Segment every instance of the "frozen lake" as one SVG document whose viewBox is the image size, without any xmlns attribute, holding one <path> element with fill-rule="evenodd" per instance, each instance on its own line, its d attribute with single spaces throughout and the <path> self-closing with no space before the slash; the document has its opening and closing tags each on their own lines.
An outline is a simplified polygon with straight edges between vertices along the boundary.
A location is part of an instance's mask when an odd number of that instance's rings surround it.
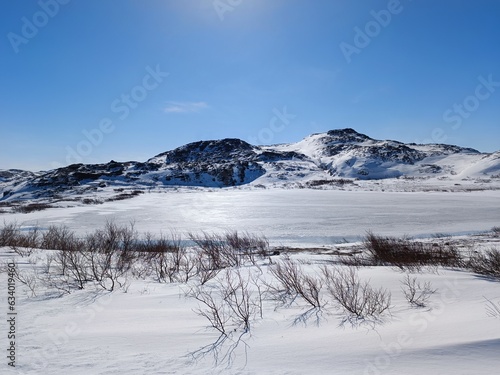
<svg viewBox="0 0 500 375">
<path fill-rule="evenodd" d="M 60 208 L 26 214 L 16 214 L 0 215 L 0 220 L 15 221 L 24 225 L 37 225 L 44 227 L 53 224 L 63 224 L 82 233 L 102 225 L 107 219 L 123 224 L 134 220 L 139 231 L 162 232 L 167 233 L 171 230 L 182 233 L 205 231 L 222 231 L 232 229 L 267 235 L 273 245 L 286 244 L 332 244 L 344 240 L 357 240 L 369 230 L 379 234 L 400 236 L 406 234 L 414 236 L 426 236 L 436 233 L 457 234 L 484 231 L 500 224 L 500 192 L 490 191 L 463 193 L 421 193 L 367 192 L 296 190 L 267 190 L 257 191 L 228 190 L 212 192 L 189 192 L 151 193 L 129 200 L 107 203 L 95 206 Z"/>
</svg>

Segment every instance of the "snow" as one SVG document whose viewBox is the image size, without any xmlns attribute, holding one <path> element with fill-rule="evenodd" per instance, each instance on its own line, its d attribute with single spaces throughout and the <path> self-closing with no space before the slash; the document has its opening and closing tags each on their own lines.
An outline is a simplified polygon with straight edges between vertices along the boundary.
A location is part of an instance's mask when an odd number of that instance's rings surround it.
<svg viewBox="0 0 500 375">
<path fill-rule="evenodd" d="M 195 313 L 198 303 L 185 295 L 190 286 L 178 283 L 162 284 L 149 280 L 132 280 L 127 291 L 102 292 L 90 287 L 55 299 L 41 292 L 37 297 L 29 297 L 18 284 L 18 312 L 17 369 L 9 369 L 3 356 L 1 374 L 47 374 L 60 375 L 101 374 L 267 374 L 271 375 L 326 374 L 493 374 L 498 372 L 500 345 L 500 319 L 487 315 L 487 300 L 500 304 L 499 282 L 464 271 L 440 268 L 437 272 L 425 271 L 414 275 L 422 282 L 429 281 L 437 292 L 432 296 L 428 308 L 411 308 L 403 297 L 400 286 L 403 273 L 390 267 L 365 267 L 358 270 L 361 280 L 368 280 L 373 287 L 385 287 L 392 293 L 392 308 L 381 324 L 341 325 L 342 316 L 331 305 L 327 305 L 317 321 L 314 316 L 299 324 L 293 322 L 308 309 L 300 302 L 289 307 L 277 307 L 273 301 L 264 301 L 263 319 L 257 319 L 245 341 L 248 347 L 241 345 L 236 349 L 233 364 L 214 366 L 212 355 L 195 361 L 190 354 L 216 340 L 218 335 L 207 327 L 207 321 Z M 0 214 L 0 220 L 45 228 L 52 224 L 63 224 L 81 233 L 94 230 L 110 219 L 118 223 L 136 222 L 136 230 L 156 233 L 238 230 L 265 234 L 273 245 L 332 245 L 345 239 L 358 240 L 368 230 L 387 235 L 428 237 L 435 233 L 460 234 L 484 232 L 500 224 L 500 191 L 461 192 L 457 193 L 308 190 L 274 190 L 188 191 L 146 194 L 124 201 L 109 202 L 96 206 L 58 208 L 27 214 Z M 310 273 L 318 272 L 318 265 L 331 258 L 319 254 L 306 252 L 292 255 Z M 21 269 L 31 270 L 32 262 L 15 254 L 8 248 L 0 248 L 0 263 L 16 258 Z M 0 272 L 0 305 L 6 309 L 6 272 Z M 264 278 L 269 278 L 269 259 L 264 259 L 259 263 Z M 499 246 L 499 240 L 491 239 L 481 245 L 486 248 Z M 0 343 L 3 349 L 8 348 L 4 331 Z M 30 259 L 43 256 L 45 251 L 38 250 Z M 258 272 L 257 267 L 247 266 L 243 271 Z"/>
<path fill-rule="evenodd" d="M 237 230 L 266 235 L 274 244 L 301 245 L 323 245 L 339 243 L 346 239 L 357 240 L 369 230 L 379 234 L 400 236 L 405 235 L 424 237 L 434 233 L 459 234 L 485 231 L 500 223 L 500 211 L 498 206 L 500 191 L 488 191 L 451 193 L 423 192 L 342 191 L 334 190 L 291 190 L 273 189 L 269 190 L 244 190 L 190 191 L 146 194 L 127 200 L 88 206 L 51 209 L 28 214 L 10 214 L 0 215 L 0 220 L 13 221 L 26 226 L 37 226 L 46 227 L 53 224 L 63 224 L 81 233 L 102 225 L 109 219 L 123 225 L 135 220 L 137 230 L 168 233 L 172 230 L 182 234 L 190 232 Z"/>
<path fill-rule="evenodd" d="M 418 145 L 372 139 L 351 129 L 340 129 L 311 135 L 296 143 L 267 146 L 254 146 L 237 139 L 229 139 L 195 142 L 153 157 L 144 163 L 132 162 L 119 163 L 114 161 L 106 164 L 92 165 L 74 165 L 46 172 L 0 171 L 0 203 L 39 199 L 74 200 L 78 197 L 116 188 L 147 190 L 154 190 L 193 187 L 216 188 L 238 186 L 242 189 L 269 188 L 307 188 L 319 182 L 331 181 L 330 185 L 324 183 L 321 188 L 340 189 L 336 181 L 350 179 L 352 189 L 362 190 L 377 189 L 378 180 L 390 189 L 398 191 L 424 191 L 430 189 L 453 191 L 482 190 L 500 190 L 500 157 L 499 152 L 489 154 L 458 146 L 439 144 Z M 412 179 L 412 184 L 400 183 L 405 179 Z"/>
</svg>

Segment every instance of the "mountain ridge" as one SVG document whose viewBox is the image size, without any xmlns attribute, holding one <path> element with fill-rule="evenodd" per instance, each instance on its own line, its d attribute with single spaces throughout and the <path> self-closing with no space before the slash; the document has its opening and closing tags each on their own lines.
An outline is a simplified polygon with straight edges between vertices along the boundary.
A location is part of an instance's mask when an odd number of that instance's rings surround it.
<svg viewBox="0 0 500 375">
<path fill-rule="evenodd" d="M 124 162 L 111 161 L 103 164 L 75 164 L 52 170 L 33 173 L 19 170 L 0 170 L 0 200 L 16 200 L 51 197 L 66 193 L 79 194 L 91 193 L 110 186 L 137 188 L 143 189 L 156 187 L 201 187 L 216 188 L 246 186 L 297 186 L 310 184 L 314 181 L 327 181 L 342 178 L 357 180 L 379 180 L 399 178 L 437 178 L 455 180 L 470 178 L 496 178 L 500 173 L 500 152 L 482 153 L 475 149 L 443 144 L 407 144 L 393 140 L 376 140 L 351 128 L 343 128 L 310 135 L 297 142 L 267 146 L 257 146 L 236 138 L 196 141 L 159 154 L 143 162 L 132 161 Z"/>
</svg>

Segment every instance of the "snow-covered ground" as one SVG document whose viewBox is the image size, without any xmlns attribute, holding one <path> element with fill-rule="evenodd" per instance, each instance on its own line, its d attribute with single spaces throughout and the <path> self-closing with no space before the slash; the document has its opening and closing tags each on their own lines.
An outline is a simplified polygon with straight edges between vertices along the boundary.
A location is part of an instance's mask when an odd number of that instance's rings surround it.
<svg viewBox="0 0 500 375">
<path fill-rule="evenodd" d="M 22 225 L 46 227 L 53 224 L 62 224 L 82 233 L 111 220 L 123 225 L 135 220 L 137 229 L 143 232 L 168 233 L 172 230 L 182 234 L 188 232 L 237 230 L 266 235 L 273 244 L 300 245 L 326 245 L 347 240 L 357 240 L 369 230 L 379 234 L 400 236 L 404 235 L 419 236 L 429 236 L 435 233 L 458 234 L 485 231 L 500 223 L 500 191 L 464 192 L 459 193 L 415 192 L 381 192 L 321 190 L 222 190 L 210 192 L 202 191 L 145 194 L 132 199 L 95 205 L 52 209 L 26 214 L 0 214 L 0 219 L 8 222 L 15 221 Z"/>
<path fill-rule="evenodd" d="M 363 267 L 358 270 L 360 278 L 376 288 L 384 287 L 392 293 L 391 310 L 378 324 L 342 325 L 342 314 L 323 291 L 324 309 L 304 320 L 296 319 L 309 309 L 304 302 L 299 300 L 287 307 L 267 299 L 263 301 L 262 317 L 256 315 L 250 331 L 235 350 L 230 364 L 225 361 L 215 367 L 213 352 L 195 360 L 192 354 L 215 341 L 219 335 L 207 326 L 207 320 L 195 313 L 199 303 L 185 294 L 196 282 L 195 278 L 188 283 L 159 283 L 152 280 L 131 280 L 128 289 L 104 292 L 91 287 L 55 298 L 45 294 L 42 287 L 34 298 L 22 285 L 17 284 L 16 369 L 8 368 L 5 354 L 0 364 L 1 374 L 109 374 L 394 374 L 495 374 L 500 364 L 500 316 L 490 313 L 500 309 L 500 291 L 498 282 L 463 270 L 441 268 L 414 274 L 421 283 L 430 282 L 436 291 L 425 308 L 410 307 L 402 294 L 400 282 L 406 274 L 391 267 Z M 2 214 L 0 220 L 44 228 L 52 224 L 65 225 L 81 234 L 101 227 L 108 220 L 126 224 L 135 220 L 137 230 L 155 233 L 239 230 L 266 235 L 272 245 L 317 246 L 332 246 L 345 240 L 358 240 L 368 230 L 384 235 L 429 237 L 438 233 L 458 235 L 485 232 L 500 224 L 499 190 L 464 193 L 408 193 L 293 190 L 265 190 L 259 191 L 229 190 L 213 192 L 150 193 L 125 201 L 110 202 L 95 206 L 56 208 L 28 214 Z M 331 261 L 330 255 L 303 252 L 292 255 L 310 275 L 317 274 L 320 266 Z M 37 259 L 45 255 L 45 251 L 38 250 L 28 258 L 21 258 L 9 248 L 0 248 L 0 263 L 16 259 L 19 269 L 30 270 Z M 461 237 L 473 251 L 476 241 L 483 248 L 500 248 L 500 239 L 484 235 Z M 269 259 L 263 258 L 254 266 L 243 267 L 241 271 L 269 279 Z M 4 322 L 7 315 L 7 276 L 3 268 L 0 277 L 0 303 Z M 5 323 L 0 342 L 4 353 L 8 347 Z M 227 341 L 221 348 L 219 359 L 232 347 Z M 286 254 L 272 258 L 274 263 L 284 258 Z"/>
</svg>

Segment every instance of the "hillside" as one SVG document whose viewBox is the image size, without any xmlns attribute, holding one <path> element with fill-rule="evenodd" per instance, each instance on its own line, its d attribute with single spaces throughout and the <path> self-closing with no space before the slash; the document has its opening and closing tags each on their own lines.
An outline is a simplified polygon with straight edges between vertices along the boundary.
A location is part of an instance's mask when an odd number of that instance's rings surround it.
<svg viewBox="0 0 500 375">
<path fill-rule="evenodd" d="M 420 186 L 439 181 L 439 185 L 460 186 L 464 184 L 495 182 L 485 188 L 498 189 L 500 178 L 500 152 L 486 154 L 473 149 L 443 144 L 407 144 L 391 140 L 377 140 L 348 128 L 311 135 L 296 143 L 267 146 L 256 146 L 239 139 L 228 139 L 194 142 L 155 156 L 144 162 L 119 162 L 113 161 L 103 164 L 76 164 L 50 171 L 34 173 L 16 170 L 0 171 L 0 201 L 16 201 L 27 199 L 48 198 L 52 199 L 69 195 L 89 195 L 107 188 L 144 190 L 171 187 L 190 187 L 213 188 L 236 187 L 260 188 L 281 187 L 291 188 L 316 187 L 337 187 L 346 183 L 363 187 L 370 181 L 392 181 L 395 189 L 407 190 L 399 181 L 419 181 Z"/>
</svg>

